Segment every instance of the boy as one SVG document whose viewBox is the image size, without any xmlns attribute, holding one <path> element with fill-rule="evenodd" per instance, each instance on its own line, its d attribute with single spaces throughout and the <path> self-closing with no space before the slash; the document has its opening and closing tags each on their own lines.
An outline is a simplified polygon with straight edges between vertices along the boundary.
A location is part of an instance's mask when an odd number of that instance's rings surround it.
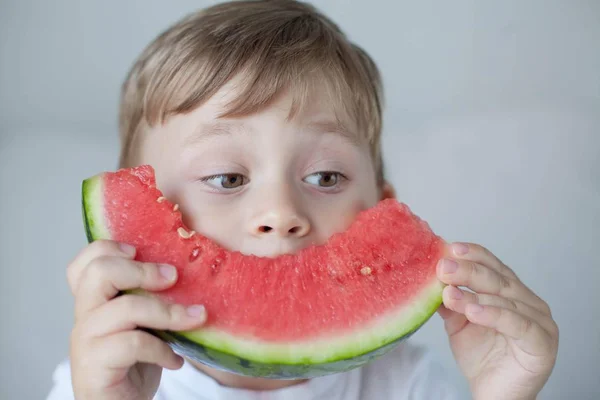
<svg viewBox="0 0 600 400">
<path fill-rule="evenodd" d="M 378 200 L 395 195 L 385 179 L 380 147 L 382 94 L 378 70 L 367 54 L 349 41 L 335 25 L 309 5 L 288 0 L 270 1 L 244 1 L 217 5 L 188 17 L 159 36 L 141 55 L 124 83 L 120 116 L 122 147 L 120 166 L 153 164 L 159 188 L 182 209 L 189 226 L 232 250 L 269 257 L 296 251 L 306 245 L 325 242 L 334 233 L 345 229 L 359 211 L 375 205 Z M 212 399 L 456 399 L 450 384 L 425 352 L 408 344 L 361 369 L 306 381 L 276 381 L 235 376 L 184 360 L 159 339 L 134 328 L 141 327 L 176 330 L 200 327 L 207 317 L 202 305 L 187 307 L 162 304 L 158 300 L 129 295 L 114 298 L 118 291 L 138 287 L 150 290 L 165 289 L 177 281 L 176 271 L 171 266 L 135 263 L 135 249 L 125 244 L 103 241 L 89 244 L 68 267 L 68 279 L 75 298 L 75 323 L 72 334 L 70 363 L 59 366 L 49 399 L 159 399 L 163 400 Z M 466 377 L 475 399 L 534 399 L 551 373 L 557 353 L 558 331 L 546 303 L 527 288 L 510 269 L 482 246 L 455 242 L 453 258 L 441 261 L 438 267 L 438 278 L 446 284 L 441 314 L 457 364 Z"/>
</svg>

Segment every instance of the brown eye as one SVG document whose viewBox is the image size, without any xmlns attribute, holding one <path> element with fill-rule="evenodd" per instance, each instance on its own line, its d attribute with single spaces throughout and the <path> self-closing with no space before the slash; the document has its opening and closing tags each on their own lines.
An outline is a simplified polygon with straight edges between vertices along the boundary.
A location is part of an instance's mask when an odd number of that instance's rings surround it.
<svg viewBox="0 0 600 400">
<path fill-rule="evenodd" d="M 334 173 L 330 173 L 326 172 L 327 173 L 321 173 L 320 176 L 318 183 L 319 183 L 319 186 L 326 187 L 332 187 L 336 185 L 338 181 L 338 175 Z"/>
<path fill-rule="evenodd" d="M 244 183 L 244 178 L 242 175 L 236 174 L 231 174 L 227 175 L 222 175 L 221 178 L 221 184 L 223 188 L 230 189 L 236 188 L 242 186 Z"/>
<path fill-rule="evenodd" d="M 202 182 L 209 186 L 213 189 L 218 191 L 225 192 L 229 190 L 238 188 L 249 183 L 249 179 L 245 176 L 240 174 L 221 174 L 204 177 L 199 179 Z"/>
<path fill-rule="evenodd" d="M 341 182 L 344 177 L 341 173 L 324 171 L 325 172 L 320 172 L 314 173 L 310 175 L 303 179 L 306 183 L 323 188 L 334 188 L 338 186 Z"/>
</svg>

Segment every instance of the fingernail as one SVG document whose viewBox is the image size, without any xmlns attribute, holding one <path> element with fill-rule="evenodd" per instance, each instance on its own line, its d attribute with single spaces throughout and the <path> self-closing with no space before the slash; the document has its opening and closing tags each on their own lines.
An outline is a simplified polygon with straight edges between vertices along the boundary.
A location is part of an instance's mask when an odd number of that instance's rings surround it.
<svg viewBox="0 0 600 400">
<path fill-rule="evenodd" d="M 468 253 L 469 249 L 467 245 L 462 243 L 454 243 L 452 246 L 453 250 L 456 255 L 464 255 Z"/>
<path fill-rule="evenodd" d="M 448 273 L 453 273 L 458 269 L 458 265 L 455 261 L 447 259 L 442 260 L 442 271 L 445 273 L 450 274 Z"/>
<path fill-rule="evenodd" d="M 484 310 L 482 305 L 474 303 L 469 303 L 471 304 L 467 304 L 466 309 L 467 312 L 472 314 L 479 313 Z"/>
<path fill-rule="evenodd" d="M 175 267 L 171 265 L 165 264 L 159 264 L 159 272 L 163 278 L 169 281 L 173 280 L 176 277 L 177 271 Z"/>
<path fill-rule="evenodd" d="M 463 297 L 463 293 L 460 289 L 451 286 L 450 293 L 450 297 L 454 299 L 462 299 Z"/>
<path fill-rule="evenodd" d="M 132 256 L 135 255 L 136 250 L 135 247 L 125 243 L 120 243 L 119 245 L 121 250 L 128 255 Z"/>
<path fill-rule="evenodd" d="M 206 311 L 204 306 L 202 305 L 192 305 L 194 306 L 190 306 L 187 308 L 187 312 L 188 316 L 201 319 L 205 317 Z"/>
</svg>

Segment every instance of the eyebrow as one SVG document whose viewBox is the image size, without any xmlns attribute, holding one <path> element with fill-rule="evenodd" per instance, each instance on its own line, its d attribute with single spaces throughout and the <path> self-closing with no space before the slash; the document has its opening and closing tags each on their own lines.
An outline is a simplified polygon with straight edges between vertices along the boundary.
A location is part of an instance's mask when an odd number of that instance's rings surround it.
<svg viewBox="0 0 600 400">
<path fill-rule="evenodd" d="M 247 134 L 252 132 L 252 128 L 239 122 L 222 120 L 205 123 L 201 123 L 188 138 L 185 139 L 183 143 L 185 147 L 199 144 L 212 137 L 237 135 L 238 134 Z M 360 147 L 360 141 L 359 137 L 355 132 L 351 131 L 337 120 L 327 119 L 315 119 L 299 126 L 301 129 L 313 134 L 333 134 L 341 137 L 354 146 Z"/>
<path fill-rule="evenodd" d="M 192 134 L 184 140 L 183 146 L 196 145 L 212 137 L 225 136 L 243 133 L 244 134 L 252 130 L 245 125 L 236 122 L 222 121 L 215 121 L 208 123 L 202 123 L 198 125 Z"/>
<path fill-rule="evenodd" d="M 324 133 L 335 134 L 341 136 L 353 145 L 358 146 L 360 145 L 360 141 L 358 135 L 354 132 L 350 130 L 340 122 L 336 120 L 324 119 L 326 120 L 316 120 L 308 122 L 304 128 L 313 133 L 323 134 Z"/>
</svg>

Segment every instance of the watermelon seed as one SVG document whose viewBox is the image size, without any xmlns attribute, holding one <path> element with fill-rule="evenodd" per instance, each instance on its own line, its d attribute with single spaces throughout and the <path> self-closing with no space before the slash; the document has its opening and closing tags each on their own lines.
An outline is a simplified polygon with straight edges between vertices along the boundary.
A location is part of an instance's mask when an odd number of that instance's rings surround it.
<svg viewBox="0 0 600 400">
<path fill-rule="evenodd" d="M 165 199 L 166 201 L 166 198 L 161 196 L 162 197 L 158 197 L 157 202 L 160 203 L 162 203 Z"/>
<path fill-rule="evenodd" d="M 187 232 L 183 227 L 179 227 L 177 231 L 180 237 L 185 238 L 183 239 L 188 239 L 194 235 L 195 233 L 195 231 Z"/>
<path fill-rule="evenodd" d="M 372 271 L 372 269 L 370 267 L 366 266 L 362 268 L 361 269 L 360 271 L 363 276 L 366 276 L 371 275 Z"/>
<path fill-rule="evenodd" d="M 213 273 L 217 272 L 217 268 L 220 266 L 221 262 L 222 262 L 220 258 L 216 258 L 213 263 L 212 262 L 211 268 L 213 272 Z"/>
<path fill-rule="evenodd" d="M 191 262 L 197 259 L 199 255 L 200 251 L 200 248 L 194 248 L 191 253 L 190 258 L 189 256 L 189 261 Z"/>
<path fill-rule="evenodd" d="M 174 213 L 175 212 L 179 210 L 179 205 L 177 204 L 175 204 L 173 208 Z"/>
</svg>

